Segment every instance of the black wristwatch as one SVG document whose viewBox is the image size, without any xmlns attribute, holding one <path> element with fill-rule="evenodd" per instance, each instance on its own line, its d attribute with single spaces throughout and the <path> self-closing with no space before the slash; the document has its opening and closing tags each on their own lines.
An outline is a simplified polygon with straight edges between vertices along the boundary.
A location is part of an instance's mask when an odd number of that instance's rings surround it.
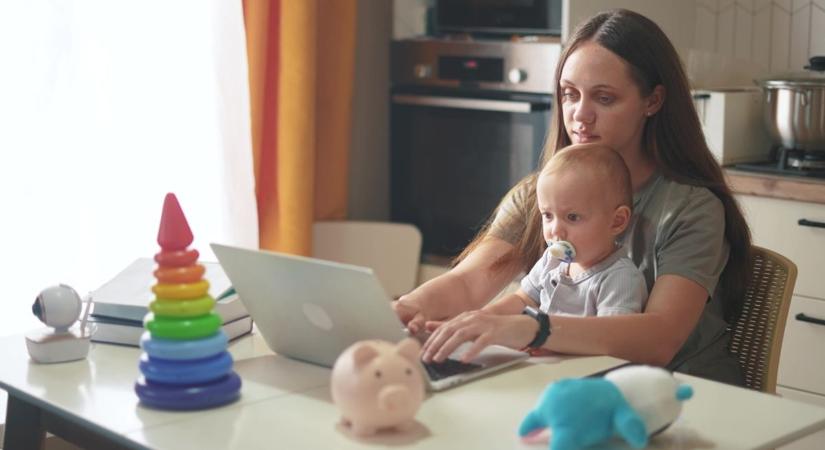
<svg viewBox="0 0 825 450">
<path fill-rule="evenodd" d="M 533 340 L 527 345 L 525 349 L 538 349 L 545 343 L 551 334 L 552 330 L 548 314 L 534 307 L 527 306 L 523 309 L 522 313 L 535 319 L 539 323 L 539 328 Z"/>
</svg>

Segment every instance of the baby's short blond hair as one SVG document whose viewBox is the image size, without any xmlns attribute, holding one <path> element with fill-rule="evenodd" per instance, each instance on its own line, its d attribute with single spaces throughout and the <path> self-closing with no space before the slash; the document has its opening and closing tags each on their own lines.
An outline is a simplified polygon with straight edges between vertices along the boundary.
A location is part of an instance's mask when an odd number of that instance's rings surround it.
<svg viewBox="0 0 825 450">
<path fill-rule="evenodd" d="M 626 206 L 632 209 L 633 203 L 633 196 L 631 180 L 629 170 L 623 158 L 613 149 L 604 145 L 596 143 L 592 144 L 576 144 L 568 146 L 556 152 L 545 165 L 540 172 L 540 176 L 553 174 L 572 170 L 576 172 L 588 171 L 601 181 L 600 185 L 608 198 L 615 199 L 615 207 Z"/>
</svg>

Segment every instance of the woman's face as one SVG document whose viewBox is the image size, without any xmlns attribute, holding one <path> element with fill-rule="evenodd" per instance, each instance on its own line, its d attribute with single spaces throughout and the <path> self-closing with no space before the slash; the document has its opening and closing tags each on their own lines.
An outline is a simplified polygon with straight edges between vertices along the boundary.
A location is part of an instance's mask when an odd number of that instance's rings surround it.
<svg viewBox="0 0 825 450">
<path fill-rule="evenodd" d="M 632 161 L 641 154 L 642 133 L 647 118 L 658 110 L 660 103 L 655 94 L 644 98 L 631 76 L 628 64 L 618 56 L 600 45 L 592 41 L 583 44 L 569 56 L 563 68 L 559 82 L 564 124 L 569 138 L 573 144 L 598 142 L 614 148 L 628 161 Z"/>
</svg>

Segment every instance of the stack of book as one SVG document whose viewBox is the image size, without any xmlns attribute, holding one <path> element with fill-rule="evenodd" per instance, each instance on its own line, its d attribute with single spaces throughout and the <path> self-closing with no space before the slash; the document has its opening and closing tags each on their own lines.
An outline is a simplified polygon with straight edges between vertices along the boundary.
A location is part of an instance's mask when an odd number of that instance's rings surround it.
<svg viewBox="0 0 825 450">
<path fill-rule="evenodd" d="M 88 320 L 95 328 L 91 340 L 97 342 L 137 346 L 144 331 L 143 320 L 149 310 L 149 305 L 155 298 L 151 288 L 157 281 L 153 275 L 156 265 L 152 258 L 139 258 L 108 282 L 90 294 L 93 306 Z M 210 284 L 210 293 L 216 300 L 214 312 L 221 316 L 223 322 L 222 329 L 230 340 L 248 333 L 252 330 L 252 320 L 219 264 L 208 262 L 199 262 L 207 268 L 204 277 Z"/>
</svg>

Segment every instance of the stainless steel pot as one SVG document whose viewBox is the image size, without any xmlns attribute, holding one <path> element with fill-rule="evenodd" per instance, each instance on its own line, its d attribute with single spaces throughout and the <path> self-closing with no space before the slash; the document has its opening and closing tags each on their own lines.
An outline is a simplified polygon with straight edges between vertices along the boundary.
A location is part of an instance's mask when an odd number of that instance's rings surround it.
<svg viewBox="0 0 825 450">
<path fill-rule="evenodd" d="M 792 73 L 756 80 L 757 84 L 762 86 L 764 94 L 764 118 L 767 129 L 776 143 L 790 149 L 816 150 L 825 152 L 825 56 L 811 58 L 810 65 L 805 67 L 806 71 Z"/>
</svg>

